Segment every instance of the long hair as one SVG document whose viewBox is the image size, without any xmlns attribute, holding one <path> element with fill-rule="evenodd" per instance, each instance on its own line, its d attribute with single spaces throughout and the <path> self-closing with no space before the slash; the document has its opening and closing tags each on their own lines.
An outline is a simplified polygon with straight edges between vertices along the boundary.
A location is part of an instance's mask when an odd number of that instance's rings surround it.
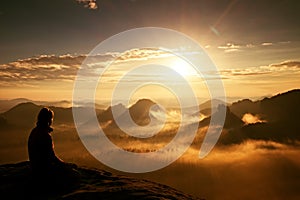
<svg viewBox="0 0 300 200">
<path fill-rule="evenodd" d="M 50 109 L 46 107 L 45 107 L 41 109 L 39 113 L 37 118 L 37 122 L 36 125 L 39 126 L 45 126 L 50 127 L 50 126 L 52 122 L 52 120 L 54 116 L 54 112 Z"/>
</svg>

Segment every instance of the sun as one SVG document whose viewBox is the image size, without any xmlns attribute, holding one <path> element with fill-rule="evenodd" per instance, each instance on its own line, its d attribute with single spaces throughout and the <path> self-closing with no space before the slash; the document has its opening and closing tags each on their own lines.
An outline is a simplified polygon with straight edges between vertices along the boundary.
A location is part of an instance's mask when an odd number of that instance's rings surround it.
<svg viewBox="0 0 300 200">
<path fill-rule="evenodd" d="M 193 66 L 189 63 L 183 59 L 182 58 L 174 57 L 176 58 L 172 58 L 172 60 L 170 62 L 170 67 L 176 71 L 176 72 L 185 77 L 194 76 L 198 75 L 197 74 L 197 73 Z"/>
</svg>

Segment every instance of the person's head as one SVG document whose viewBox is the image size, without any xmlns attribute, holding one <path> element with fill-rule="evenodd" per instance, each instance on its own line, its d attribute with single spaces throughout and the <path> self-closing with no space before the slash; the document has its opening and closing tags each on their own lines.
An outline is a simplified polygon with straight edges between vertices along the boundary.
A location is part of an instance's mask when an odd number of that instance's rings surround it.
<svg viewBox="0 0 300 200">
<path fill-rule="evenodd" d="M 37 121 L 37 125 L 40 126 L 48 126 L 50 127 L 52 123 L 54 115 L 54 112 L 50 109 L 46 107 L 45 107 L 41 109 L 38 115 Z"/>
</svg>

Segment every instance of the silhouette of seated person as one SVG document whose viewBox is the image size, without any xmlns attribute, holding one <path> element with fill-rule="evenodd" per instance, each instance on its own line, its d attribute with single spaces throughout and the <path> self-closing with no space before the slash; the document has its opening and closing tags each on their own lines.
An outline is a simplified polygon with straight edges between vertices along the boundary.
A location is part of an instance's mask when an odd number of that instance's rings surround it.
<svg viewBox="0 0 300 200">
<path fill-rule="evenodd" d="M 53 130 L 51 127 L 53 120 L 54 115 L 53 111 L 48 108 L 42 108 L 39 113 L 37 119 L 36 127 L 31 131 L 28 141 L 28 148 L 29 158 L 34 180 L 50 184 L 59 184 L 59 187 L 64 186 L 70 185 L 70 182 L 76 183 L 79 179 L 79 174 L 74 168 L 78 167 L 74 164 L 66 163 L 55 155 L 51 134 Z"/>
</svg>

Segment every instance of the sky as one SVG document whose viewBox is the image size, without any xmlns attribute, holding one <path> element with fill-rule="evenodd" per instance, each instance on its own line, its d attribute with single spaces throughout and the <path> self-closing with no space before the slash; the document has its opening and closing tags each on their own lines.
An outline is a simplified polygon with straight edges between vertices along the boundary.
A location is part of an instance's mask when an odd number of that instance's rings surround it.
<svg viewBox="0 0 300 200">
<path fill-rule="evenodd" d="M 296 0 L 263 0 L 150 0 L 79 0 L 25 0 L 23 1 L 0 1 L 0 99 L 9 99 L 22 97 L 40 100 L 71 100 L 72 92 L 75 77 L 78 69 L 85 58 L 99 43 L 112 36 L 126 30 L 143 27 L 161 27 L 175 30 L 184 33 L 199 43 L 219 69 L 229 102 L 242 98 L 258 98 L 275 94 L 299 87 L 300 83 L 300 2 Z M 114 57 L 116 52 L 107 52 L 101 59 Z M 128 65 L 137 64 L 134 60 L 130 59 L 123 61 Z M 151 61 L 152 57 L 144 54 L 139 56 Z M 180 69 L 181 73 L 187 73 Z M 116 74 L 112 73 L 111 78 Z"/>
</svg>

